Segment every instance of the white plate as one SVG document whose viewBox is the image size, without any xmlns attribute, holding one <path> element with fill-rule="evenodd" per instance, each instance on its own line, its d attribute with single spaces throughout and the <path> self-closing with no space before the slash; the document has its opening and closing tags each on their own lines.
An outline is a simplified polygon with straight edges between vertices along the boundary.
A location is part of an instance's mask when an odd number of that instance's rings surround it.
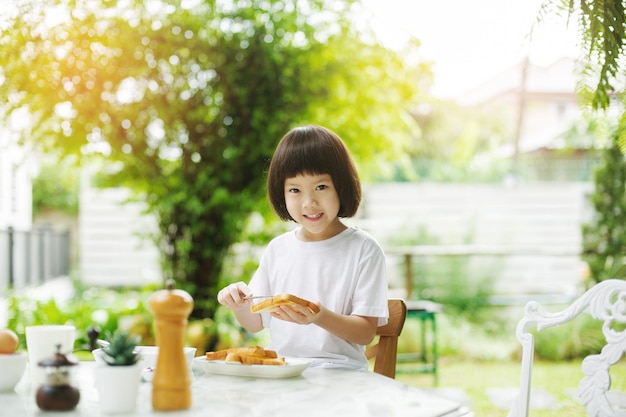
<svg viewBox="0 0 626 417">
<path fill-rule="evenodd" d="M 250 365 L 214 360 L 208 360 L 204 357 L 195 357 L 194 362 L 201 367 L 207 373 L 234 376 L 256 377 L 265 378 L 287 378 L 297 376 L 300 374 L 311 365 L 311 361 L 292 359 L 286 360 L 286 365 Z"/>
</svg>

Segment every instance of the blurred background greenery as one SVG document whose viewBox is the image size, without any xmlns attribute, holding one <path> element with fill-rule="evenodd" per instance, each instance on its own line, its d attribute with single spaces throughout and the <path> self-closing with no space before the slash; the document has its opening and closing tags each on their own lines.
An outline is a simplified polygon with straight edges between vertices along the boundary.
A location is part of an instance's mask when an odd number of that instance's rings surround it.
<svg viewBox="0 0 626 417">
<path fill-rule="evenodd" d="M 421 58 L 421 43 L 414 38 L 400 51 L 385 47 L 370 28 L 356 27 L 352 18 L 361 3 L 355 0 L 150 1 L 62 0 L 49 3 L 24 0 L 7 7 L 0 25 L 0 123 L 11 128 L 10 140 L 41 158 L 41 168 L 33 183 L 33 214 L 54 208 L 75 217 L 78 210 L 78 183 L 86 168 L 95 168 L 94 186 L 126 186 L 158 221 L 158 232 L 151 237 L 161 253 L 164 279 L 173 278 L 197 300 L 188 328 L 187 342 L 202 351 L 236 345 L 262 343 L 265 335 L 247 335 L 215 301 L 217 290 L 231 281 L 247 280 L 258 262 L 255 250 L 286 227 L 273 218 L 265 202 L 264 173 L 276 143 L 290 127 L 308 122 L 326 125 L 344 138 L 355 157 L 364 181 L 501 182 L 512 174 L 523 180 L 527 173 L 510 159 L 483 159 L 516 136 L 517 126 L 503 122 L 503 109 L 470 109 L 432 95 L 433 63 Z M 564 153 L 573 152 L 583 138 L 597 172 L 590 168 L 582 180 L 594 182 L 594 217 L 584 229 L 584 259 L 591 269 L 588 284 L 610 277 L 623 277 L 626 216 L 624 146 L 626 139 L 623 88 L 624 7 L 579 9 L 576 2 L 547 1 L 537 17 L 571 13 L 581 32 L 581 67 L 579 89 L 584 115 L 561 138 Z M 498 261 L 469 283 L 463 273 L 465 258 L 441 259 L 429 266 L 429 279 L 416 281 L 418 293 L 446 306 L 438 316 L 440 355 L 474 360 L 517 359 L 520 350 L 511 330 L 522 313 L 517 306 L 493 306 L 488 302 Z M 16 329 L 24 349 L 24 326 L 42 323 L 73 323 L 80 330 L 76 348 L 85 347 L 87 328 L 97 326 L 104 332 L 121 327 L 141 335 L 143 345 L 153 342 L 152 319 L 145 302 L 156 286 L 137 288 L 85 287 L 74 270 L 71 291 L 62 298 L 33 298 L 30 288 L 6 291 L 9 305 L 8 327 Z M 537 335 L 537 357 L 552 361 L 574 360 L 597 348 L 602 333 L 589 321 Z M 397 244 L 431 244 L 434 239 L 423 233 L 408 239 L 398 235 Z M 402 335 L 400 351 L 413 351 L 416 338 L 410 327 Z M 240 242 L 252 243 L 250 253 L 232 252 Z M 436 277 L 446 275 L 445 285 Z"/>
<path fill-rule="evenodd" d="M 247 278 L 256 266 L 255 254 L 233 254 L 233 246 L 242 241 L 260 248 L 285 227 L 270 214 L 265 200 L 264 169 L 279 138 L 294 125 L 313 122 L 328 126 L 343 137 L 354 154 L 364 181 L 501 181 L 511 174 L 524 178 L 516 158 L 473 164 L 475 158 L 510 142 L 520 129 L 492 109 L 468 108 L 432 95 L 433 63 L 420 57 L 420 41 L 411 38 L 401 50 L 385 47 L 371 27 L 355 20 L 364 7 L 359 0 L 257 0 L 225 2 L 215 0 L 127 2 L 64 0 L 49 4 L 24 0 L 6 7 L 0 39 L 0 94 L 7 99 L 0 106 L 0 122 L 9 129 L 17 143 L 31 153 L 41 155 L 39 175 L 33 180 L 33 214 L 53 208 L 75 216 L 78 211 L 78 183 L 86 167 L 96 167 L 95 186 L 126 186 L 158 221 L 158 231 L 151 237 L 161 252 L 163 279 L 173 278 L 197 300 L 191 318 L 214 320 L 217 316 L 216 290 L 230 282 Z M 588 150 L 601 168 L 594 176 L 596 217 L 584 228 L 585 252 L 582 257 L 590 265 L 592 282 L 623 274 L 624 220 L 624 163 L 621 151 L 625 119 L 607 111 L 615 103 L 618 115 L 623 109 L 618 93 L 622 48 L 615 39 L 624 38 L 624 27 L 609 24 L 621 16 L 619 9 L 580 9 L 577 4 L 547 1 L 537 13 L 537 26 L 552 15 L 570 14 L 582 33 L 579 88 L 584 115 L 560 138 L 565 152 L 583 139 L 591 144 Z M 477 320 L 487 308 L 495 267 L 468 284 L 461 275 L 465 259 L 442 259 L 429 267 L 431 278 L 419 281 L 419 293 L 448 306 L 449 311 Z M 80 277 L 74 273 L 77 295 L 96 289 L 80 289 Z M 409 244 L 429 243 L 429 236 L 417 236 Z M 439 275 L 450 277 L 446 288 L 437 284 Z M 590 25 L 589 21 L 599 17 L 603 25 Z"/>
</svg>

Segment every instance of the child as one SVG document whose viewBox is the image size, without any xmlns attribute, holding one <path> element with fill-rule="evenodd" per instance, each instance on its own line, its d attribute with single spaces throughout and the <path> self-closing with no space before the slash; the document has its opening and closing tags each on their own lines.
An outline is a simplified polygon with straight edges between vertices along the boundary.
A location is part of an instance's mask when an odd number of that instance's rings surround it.
<svg viewBox="0 0 626 417">
<path fill-rule="evenodd" d="M 268 348 L 275 350 L 282 356 L 312 359 L 320 366 L 367 369 L 367 361 L 364 355 L 364 347 L 373 340 L 377 327 L 386 324 L 388 315 L 386 267 L 384 254 L 378 243 L 366 232 L 343 224 L 340 218 L 355 216 L 361 200 L 361 186 L 355 166 L 343 141 L 334 132 L 319 126 L 306 126 L 293 129 L 281 139 L 271 161 L 267 180 L 268 196 L 274 210 L 282 220 L 297 222 L 299 227 L 275 238 L 270 242 L 261 258 L 259 267 L 249 283 L 236 282 L 218 292 L 218 302 L 231 309 L 242 326 L 253 333 L 269 327 L 271 343 Z M 273 295 L 280 293 L 289 293 L 312 301 L 321 308 L 317 315 L 305 307 L 296 304 L 281 306 L 276 312 L 259 314 L 250 312 L 251 301 L 243 298 L 252 295 Z"/>
</svg>

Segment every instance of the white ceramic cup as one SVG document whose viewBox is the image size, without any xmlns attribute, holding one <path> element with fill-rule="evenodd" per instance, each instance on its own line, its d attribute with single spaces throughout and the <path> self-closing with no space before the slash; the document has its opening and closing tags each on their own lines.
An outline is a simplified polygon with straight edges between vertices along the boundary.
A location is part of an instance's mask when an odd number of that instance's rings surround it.
<svg viewBox="0 0 626 417">
<path fill-rule="evenodd" d="M 43 359 L 53 357 L 57 352 L 57 345 L 61 345 L 60 352 L 64 354 L 72 353 L 76 335 L 76 330 L 74 326 L 68 325 L 39 325 L 35 326 L 27 326 L 25 330 L 26 334 L 26 342 L 30 369 L 36 368 L 38 363 Z"/>
</svg>

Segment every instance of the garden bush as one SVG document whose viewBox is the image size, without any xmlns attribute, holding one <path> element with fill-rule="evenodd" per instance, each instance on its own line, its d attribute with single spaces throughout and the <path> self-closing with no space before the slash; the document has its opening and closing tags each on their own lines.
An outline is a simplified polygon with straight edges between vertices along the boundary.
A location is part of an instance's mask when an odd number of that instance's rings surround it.
<svg viewBox="0 0 626 417">
<path fill-rule="evenodd" d="M 99 329 L 101 339 L 106 334 L 122 329 L 141 338 L 141 345 L 155 345 L 154 318 L 147 305 L 148 299 L 158 288 L 154 286 L 133 288 L 85 287 L 80 281 L 74 280 L 70 291 L 50 292 L 43 287 L 9 291 L 7 295 L 8 307 L 8 316 L 7 327 L 14 330 L 19 337 L 19 350 L 26 350 L 25 328 L 32 325 L 53 324 L 72 324 L 78 329 L 74 350 L 89 350 L 88 330 L 93 326 Z M 214 321 L 208 318 L 190 320 L 187 325 L 186 344 L 197 348 L 199 354 L 219 348 L 263 343 L 265 334 L 253 335 L 247 332 L 237 324 L 230 310 L 218 307 Z"/>
<path fill-rule="evenodd" d="M 605 343 L 604 336 L 602 332 L 602 322 L 596 320 L 588 315 L 584 314 L 571 321 L 554 328 L 549 328 L 538 332 L 535 330 L 532 332 L 535 336 L 535 356 L 539 359 L 543 359 L 551 361 L 565 361 L 581 359 L 591 354 L 599 354 Z"/>
<path fill-rule="evenodd" d="M 153 344 L 154 338 L 151 324 L 152 316 L 147 307 L 146 302 L 153 289 L 149 288 L 141 289 L 116 289 L 96 287 L 86 288 L 81 288 L 80 284 L 75 283 L 73 292 L 64 294 L 42 295 L 40 290 L 36 296 L 37 289 L 13 290 L 8 293 L 8 319 L 7 326 L 16 332 L 20 341 L 20 349 L 26 349 L 25 336 L 25 328 L 32 325 L 53 324 L 70 324 L 75 326 L 77 330 L 75 349 L 88 350 L 88 341 L 87 332 L 92 326 L 99 329 L 101 337 L 108 332 L 113 332 L 120 327 L 141 337 L 141 344 Z"/>
</svg>

